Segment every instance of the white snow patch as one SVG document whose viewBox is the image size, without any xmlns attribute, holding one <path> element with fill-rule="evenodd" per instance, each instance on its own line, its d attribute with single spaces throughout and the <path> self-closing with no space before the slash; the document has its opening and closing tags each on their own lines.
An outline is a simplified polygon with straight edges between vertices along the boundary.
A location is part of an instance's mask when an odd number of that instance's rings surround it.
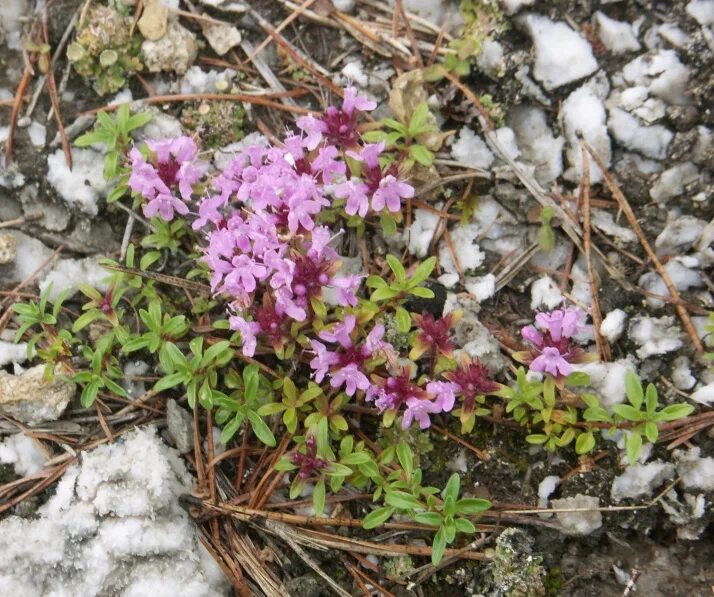
<svg viewBox="0 0 714 597">
<path fill-rule="evenodd" d="M 465 450 L 461 449 L 446 463 L 447 469 L 453 472 L 457 472 L 466 473 L 468 469 L 466 455 Z"/>
<path fill-rule="evenodd" d="M 591 215 L 591 224 L 604 233 L 615 238 L 623 243 L 633 243 L 637 241 L 637 236 L 630 227 L 621 226 L 615 223 L 613 214 L 609 211 L 598 209 L 593 209 Z"/>
<path fill-rule="evenodd" d="M 708 405 L 714 405 L 714 382 L 701 386 L 691 395 L 691 399 L 696 402 L 700 404 Z"/>
<path fill-rule="evenodd" d="M 97 201 L 104 196 L 109 187 L 109 183 L 103 177 L 103 156 L 92 149 L 82 149 L 74 148 L 72 152 L 73 162 L 72 171 L 67 165 L 63 151 L 59 149 L 47 158 L 48 168 L 47 179 L 60 196 L 70 205 L 75 205 L 82 211 L 91 216 L 97 215 L 98 211 Z"/>
<path fill-rule="evenodd" d="M 694 387 L 697 381 L 695 377 L 692 374 L 690 360 L 685 356 L 681 356 L 674 359 L 671 376 L 672 381 L 677 388 L 681 390 L 689 390 Z"/>
<path fill-rule="evenodd" d="M 561 480 L 559 476 L 554 475 L 545 477 L 539 484 L 538 489 L 538 506 L 542 508 L 548 507 L 548 502 L 550 496 L 560 484 Z"/>
<path fill-rule="evenodd" d="M 342 69 L 342 74 L 349 80 L 363 88 L 367 87 L 369 80 L 369 76 L 365 73 L 363 64 L 360 60 L 348 62 Z"/>
<path fill-rule="evenodd" d="M 465 289 L 479 302 L 483 302 L 493 296 L 495 292 L 495 276 L 490 273 L 484 276 L 472 278 L 467 278 L 464 284 Z"/>
<path fill-rule="evenodd" d="M 700 449 L 696 447 L 686 451 L 680 450 L 676 450 L 673 455 L 678 462 L 677 467 L 677 471 L 685 488 L 690 489 L 696 489 L 706 491 L 714 491 L 714 458 L 710 457 L 700 457 Z"/>
<path fill-rule="evenodd" d="M 696 259 L 692 257 L 676 257 L 665 264 L 664 268 L 675 288 L 680 291 L 685 291 L 693 287 L 699 287 L 704 284 L 699 273 L 694 268 L 699 265 Z M 658 309 L 664 307 L 665 301 L 657 297 L 669 297 L 669 291 L 664 281 L 660 275 L 654 272 L 647 272 L 640 277 L 638 281 L 638 285 L 651 294 L 646 296 L 647 303 L 652 307 Z"/>
<path fill-rule="evenodd" d="M 653 490 L 667 480 L 674 478 L 675 468 L 673 464 L 659 460 L 646 464 L 636 464 L 628 466 L 624 473 L 614 479 L 611 489 L 611 497 L 616 502 L 641 496 L 650 496 Z"/>
<path fill-rule="evenodd" d="M 643 316 L 637 316 L 630 322 L 629 337 L 641 347 L 637 351 L 637 355 L 641 360 L 650 356 L 668 353 L 678 349 L 683 345 L 680 335 L 680 329 L 675 323 L 674 316 L 665 316 L 658 318 Z"/>
<path fill-rule="evenodd" d="M 27 361 L 27 343 L 16 344 L 13 342 L 8 342 L 0 339 L 0 367 L 12 363 L 21 363 Z"/>
<path fill-rule="evenodd" d="M 576 132 L 581 131 L 586 141 L 590 144 L 607 167 L 611 162 L 611 146 L 606 124 L 606 113 L 603 101 L 592 87 L 586 84 L 571 93 L 563 104 L 561 114 L 566 138 L 568 142 L 568 147 L 566 154 L 569 164 L 575 168 L 578 177 L 570 175 L 570 179 L 579 180 L 582 175 L 582 154 L 581 145 L 577 137 Z M 589 158 L 590 181 L 594 183 L 602 181 L 602 174 L 598 166 Z"/>
<path fill-rule="evenodd" d="M 616 54 L 622 54 L 627 52 L 640 50 L 641 46 L 634 32 L 633 27 L 629 23 L 617 21 L 599 11 L 595 13 L 595 18 L 598 26 L 599 36 L 604 46 L 610 51 Z"/>
<path fill-rule="evenodd" d="M 547 309 L 554 309 L 562 303 L 563 297 L 559 287 L 550 276 L 543 276 L 531 284 L 531 308 L 534 310 L 544 307 Z"/>
<path fill-rule="evenodd" d="M 701 25 L 714 25 L 714 0 L 692 0 L 687 4 L 686 11 L 693 18 Z"/>
<path fill-rule="evenodd" d="M 627 314 L 622 309 L 614 309 L 605 316 L 600 327 L 600 333 L 610 342 L 614 342 L 619 339 L 623 332 L 624 331 L 627 318 Z"/>
<path fill-rule="evenodd" d="M 446 287 L 444 288 L 450 289 L 454 287 L 458 283 L 460 278 L 458 274 L 452 273 L 446 273 L 439 276 L 438 281 Z"/>
<path fill-rule="evenodd" d="M 519 11 L 521 8 L 531 6 L 535 4 L 535 0 L 501 0 L 501 4 L 502 4 L 506 12 L 511 15 Z"/>
<path fill-rule="evenodd" d="M 486 39 L 482 44 L 481 51 L 476 58 L 476 62 L 479 69 L 487 75 L 496 78 L 502 75 L 505 67 L 503 46 L 498 41 Z"/>
<path fill-rule="evenodd" d="M 521 105 L 516 107 L 509 113 L 508 122 L 515 133 L 518 145 L 521 150 L 523 158 L 535 166 L 535 176 L 539 183 L 545 184 L 554 180 L 561 174 L 563 169 L 562 150 L 565 141 L 563 137 L 555 137 L 547 123 L 545 110 L 530 105 Z"/>
<path fill-rule="evenodd" d="M 31 142 L 33 146 L 37 147 L 44 146 L 46 141 L 46 127 L 38 122 L 33 121 L 28 128 L 28 133 Z"/>
<path fill-rule="evenodd" d="M 608 128 L 618 142 L 626 148 L 640 153 L 648 157 L 663 160 L 667 154 L 667 149 L 674 135 L 671 131 L 661 125 L 644 126 L 634 116 L 619 108 L 612 108 L 609 115 Z"/>
<path fill-rule="evenodd" d="M 40 290 L 43 291 L 51 285 L 50 300 L 55 300 L 63 291 L 68 290 L 70 297 L 76 292 L 80 284 L 87 284 L 103 292 L 108 288 L 105 281 L 109 276 L 107 270 L 100 266 L 98 258 L 91 257 L 82 259 L 59 259 L 52 269 L 39 284 Z"/>
<path fill-rule="evenodd" d="M 533 72 L 536 79 L 542 83 L 547 90 L 551 90 L 585 77 L 593 73 L 598 68 L 598 64 L 593 55 L 591 46 L 586 39 L 563 22 L 554 22 L 542 15 L 527 15 L 523 20 L 534 43 L 536 56 Z"/>
<path fill-rule="evenodd" d="M 455 160 L 468 167 L 488 169 L 494 161 L 495 158 L 483 139 L 475 134 L 469 127 L 464 127 L 459 131 L 458 138 L 451 146 L 451 153 Z"/>
<path fill-rule="evenodd" d="M 100 447 L 84 454 L 79 464 L 71 466 L 62 477 L 55 493 L 32 521 L 13 516 L 0 521 L 0 548 L 4 556 L 0 561 L 0 593 L 8 594 L 8 587 L 21 587 L 20 595 L 45 595 L 87 597 L 106 593 L 137 596 L 154 595 L 158 596 L 207 597 L 228 595 L 228 585 L 215 562 L 206 554 L 191 520 L 178 502 L 178 497 L 192 490 L 192 481 L 177 453 L 164 445 L 150 427 L 131 432 L 113 444 Z"/>
<path fill-rule="evenodd" d="M 631 360 L 627 359 L 622 359 L 614 362 L 597 362 L 573 365 L 574 370 L 586 373 L 590 378 L 589 388 L 597 395 L 603 407 L 610 411 L 614 405 L 624 402 L 626 397 L 625 388 L 625 379 L 628 371 L 637 372 Z"/>
<path fill-rule="evenodd" d="M 42 469 L 47 459 L 45 453 L 40 450 L 35 441 L 22 433 L 18 433 L 9 437 L 0 443 L 0 463 L 13 465 L 16 474 L 22 476 L 34 474 Z"/>
<path fill-rule="evenodd" d="M 409 252 L 417 257 L 422 258 L 426 256 L 440 218 L 438 214 L 424 209 L 416 209 L 414 212 L 414 218 L 408 232 Z"/>
<path fill-rule="evenodd" d="M 451 239 L 453 250 L 462 272 L 475 269 L 481 265 L 485 258 L 485 254 L 481 251 L 479 246 L 474 240 L 478 232 L 479 228 L 477 224 L 470 223 L 465 225 L 459 225 L 450 231 Z M 445 241 L 440 242 L 439 257 L 440 263 L 444 271 L 450 273 L 459 273 L 453 260 L 451 251 Z"/>
<path fill-rule="evenodd" d="M 682 254 L 689 250 L 702 235 L 707 227 L 707 222 L 690 215 L 683 215 L 673 211 L 668 214 L 668 221 L 665 227 L 655 240 L 655 248 L 658 256 L 677 254 Z"/>
<path fill-rule="evenodd" d="M 562 526 L 562 532 L 567 535 L 585 536 L 590 534 L 602 526 L 602 513 L 598 510 L 600 501 L 598 497 L 587 496 L 582 494 L 574 495 L 576 496 L 560 499 L 552 500 L 551 504 L 554 509 L 561 509 L 565 510 L 572 509 L 578 511 L 566 512 L 557 512 L 556 516 Z M 582 509 L 589 509 L 589 511 L 579 511 Z"/>
<path fill-rule="evenodd" d="M 663 203 L 686 192 L 687 186 L 696 182 L 699 178 L 699 169 L 691 162 L 685 162 L 676 165 L 661 173 L 658 179 L 652 186 L 650 190 L 650 197 L 655 201 L 659 203 Z"/>
<path fill-rule="evenodd" d="M 503 127 L 496 130 L 496 136 L 499 143 L 508 157 L 515 160 L 520 155 L 520 151 L 517 144 L 514 131 L 511 128 Z"/>
<path fill-rule="evenodd" d="M 649 94 L 660 98 L 671 104 L 686 104 L 691 103 L 687 95 L 687 91 L 690 73 L 688 67 L 681 63 L 677 54 L 674 50 L 666 49 L 660 49 L 639 56 L 624 66 L 622 72 L 624 79 L 631 84 L 647 87 Z"/>
</svg>

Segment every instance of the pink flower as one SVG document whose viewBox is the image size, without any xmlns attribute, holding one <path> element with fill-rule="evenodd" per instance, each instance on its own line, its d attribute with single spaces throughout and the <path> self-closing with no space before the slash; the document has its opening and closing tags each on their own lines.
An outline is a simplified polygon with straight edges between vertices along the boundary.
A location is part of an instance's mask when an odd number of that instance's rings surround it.
<svg viewBox="0 0 714 597">
<path fill-rule="evenodd" d="M 343 385 L 345 386 L 345 392 L 348 396 L 352 396 L 357 389 L 365 391 L 371 386 L 369 380 L 366 376 L 353 362 L 332 373 L 330 384 L 333 388 L 338 388 Z"/>
<path fill-rule="evenodd" d="M 420 429 L 427 429 L 431 424 L 430 415 L 442 412 L 441 405 L 432 400 L 415 398 L 409 398 L 406 403 L 407 407 L 404 413 L 401 426 L 404 430 L 408 429 L 415 419 L 419 424 Z"/>
<path fill-rule="evenodd" d="M 314 150 L 320 143 L 327 128 L 324 122 L 315 118 L 312 114 L 308 114 L 297 119 L 296 124 L 306 135 L 303 141 L 304 147 L 310 151 Z"/>
<path fill-rule="evenodd" d="M 561 337 L 570 338 L 587 327 L 581 323 L 585 316 L 580 309 L 576 308 L 557 309 L 549 313 L 541 312 L 536 315 L 536 320 L 540 328 L 549 332 L 552 339 L 557 342 L 560 341 Z"/>
<path fill-rule="evenodd" d="M 430 381 L 426 386 L 427 392 L 434 394 L 435 398 L 434 402 L 440 405 L 442 412 L 449 412 L 453 409 L 455 402 L 455 393 L 460 391 L 460 385 L 450 382 Z"/>
<path fill-rule="evenodd" d="M 172 140 L 146 142 L 151 154 L 148 163 L 137 149 L 132 149 L 129 155 L 131 162 L 131 172 L 128 184 L 131 189 L 148 201 L 143 210 L 146 217 L 152 217 L 158 214 L 166 221 L 172 220 L 175 212 L 185 216 L 188 212 L 188 207 L 183 203 L 191 198 L 193 187 L 202 178 L 208 166 L 197 160 L 197 148 L 194 141 L 188 137 L 180 137 Z M 174 192 L 178 188 L 178 197 Z"/>
<path fill-rule="evenodd" d="M 375 102 L 363 96 L 358 96 L 356 88 L 352 86 L 347 86 L 344 91 L 342 110 L 346 113 L 351 115 L 355 110 L 362 111 L 371 111 L 375 109 L 377 105 Z"/>
<path fill-rule="evenodd" d="M 572 371 L 572 367 L 556 347 L 545 347 L 539 356 L 538 356 L 530 363 L 530 370 L 538 372 L 546 372 L 556 377 L 569 375 Z"/>
<path fill-rule="evenodd" d="M 311 346 L 316 356 L 310 361 L 310 366 L 314 371 L 314 377 L 316 382 L 321 383 L 330 368 L 339 363 L 339 357 L 336 353 L 328 351 L 325 345 L 316 340 L 310 340 Z"/>
<path fill-rule="evenodd" d="M 352 346 L 351 334 L 355 328 L 356 322 L 356 317 L 353 315 L 345 315 L 344 320 L 333 325 L 331 330 L 323 330 L 319 332 L 318 336 L 323 339 L 329 342 L 338 343 L 344 348 Z"/>
<path fill-rule="evenodd" d="M 248 322 L 242 317 L 236 315 L 229 317 L 230 329 L 237 331 L 241 334 L 242 348 L 242 352 L 245 356 L 250 357 L 254 356 L 257 343 L 256 335 L 261 331 L 261 327 L 259 323 L 255 322 Z"/>
<path fill-rule="evenodd" d="M 334 277 L 330 280 L 330 286 L 338 289 L 337 301 L 342 306 L 349 306 L 354 307 L 358 305 L 358 300 L 356 295 L 356 291 L 361 284 L 362 276 L 352 275 L 352 276 Z"/>
<path fill-rule="evenodd" d="M 401 210 L 401 199 L 414 197 L 415 189 L 410 185 L 397 179 L 391 174 L 383 178 L 379 183 L 379 187 L 375 192 L 372 199 L 372 207 L 374 211 L 380 211 L 384 209 L 385 205 L 392 212 L 397 212 Z"/>
<path fill-rule="evenodd" d="M 344 162 L 337 159 L 339 152 L 337 148 L 333 145 L 329 145 L 320 149 L 316 158 L 312 161 L 311 170 L 313 174 L 321 174 L 322 180 L 324 184 L 330 184 L 334 178 L 342 176 L 346 173 L 346 166 Z"/>
<path fill-rule="evenodd" d="M 367 195 L 368 187 L 366 184 L 355 179 L 351 179 L 340 184 L 334 188 L 334 193 L 336 197 L 346 199 L 345 211 L 348 215 L 352 216 L 357 214 L 361 217 L 365 217 L 369 208 L 369 200 Z"/>
</svg>

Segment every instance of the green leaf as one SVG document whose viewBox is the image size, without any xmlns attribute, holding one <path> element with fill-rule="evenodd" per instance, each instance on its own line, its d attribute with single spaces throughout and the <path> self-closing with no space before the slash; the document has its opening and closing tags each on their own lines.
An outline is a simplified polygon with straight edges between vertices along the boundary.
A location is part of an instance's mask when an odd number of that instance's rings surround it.
<svg viewBox="0 0 714 597">
<path fill-rule="evenodd" d="M 447 500 L 450 496 L 455 502 L 458 498 L 460 486 L 460 478 L 458 473 L 453 473 L 450 477 L 443 491 L 442 492 L 442 496 Z"/>
<path fill-rule="evenodd" d="M 252 364 L 245 367 L 243 371 L 244 389 L 244 393 L 246 401 L 251 401 L 257 399 L 259 384 L 259 369 L 257 365 Z"/>
<path fill-rule="evenodd" d="M 424 287 L 418 286 L 410 289 L 409 294 L 416 296 L 421 298 L 430 299 L 434 298 L 434 293 L 431 289 Z"/>
<path fill-rule="evenodd" d="M 398 306 L 395 312 L 395 318 L 398 331 L 404 334 L 408 333 L 410 331 L 412 322 L 408 311 L 402 307 Z"/>
<path fill-rule="evenodd" d="M 645 398 L 646 412 L 651 415 L 655 412 L 657 406 L 658 400 L 658 395 L 656 387 L 651 383 L 647 386 Z"/>
<path fill-rule="evenodd" d="M 492 504 L 489 500 L 480 498 L 462 498 L 456 502 L 455 507 L 456 513 L 464 515 L 475 515 L 490 509 Z"/>
<path fill-rule="evenodd" d="M 548 439 L 547 435 L 537 434 L 531 434 L 526 436 L 526 442 L 537 445 L 545 443 Z"/>
<path fill-rule="evenodd" d="M 257 411 L 260 416 L 269 416 L 277 414 L 282 412 L 288 408 L 286 405 L 276 402 L 272 402 L 261 406 Z"/>
<path fill-rule="evenodd" d="M 141 127 L 147 124 L 152 118 L 152 114 L 147 112 L 140 112 L 130 117 L 127 122 L 127 133 L 133 130 Z"/>
<path fill-rule="evenodd" d="M 404 510 L 411 510 L 423 508 L 424 504 L 411 494 L 403 491 L 398 491 L 388 491 L 385 496 L 385 502 L 389 505 Z"/>
<path fill-rule="evenodd" d="M 395 277 L 396 281 L 403 284 L 406 280 L 406 272 L 403 266 L 399 260 L 394 256 L 389 254 L 386 256 L 386 260 Z"/>
<path fill-rule="evenodd" d="M 76 319 L 72 327 L 72 332 L 78 332 L 91 323 L 102 316 L 102 312 L 95 309 L 91 310 L 86 312 Z"/>
<path fill-rule="evenodd" d="M 442 559 L 445 551 L 446 545 L 446 538 L 445 533 L 443 527 L 438 530 L 434 537 L 432 545 L 432 556 L 431 561 L 434 566 L 438 565 Z"/>
<path fill-rule="evenodd" d="M 326 489 L 324 480 L 320 479 L 316 484 L 313 490 L 312 496 L 315 513 L 318 517 L 322 516 L 324 512 L 325 500 Z"/>
<path fill-rule="evenodd" d="M 357 465 L 364 464 L 370 461 L 371 457 L 369 453 L 362 451 L 353 452 L 347 455 L 341 459 L 341 463 L 345 465 Z"/>
<path fill-rule="evenodd" d="M 411 478 L 413 471 L 413 456 L 411 447 L 405 442 L 400 442 L 396 447 L 396 454 L 399 462 L 402 468 L 405 472 L 408 478 Z"/>
<path fill-rule="evenodd" d="M 422 101 L 417 106 L 412 114 L 409 122 L 408 133 L 413 136 L 419 133 L 426 123 L 429 113 L 429 108 L 426 101 Z"/>
<path fill-rule="evenodd" d="M 642 445 L 642 437 L 637 431 L 632 431 L 625 436 L 625 445 L 629 464 L 633 465 L 637 462 L 637 458 L 640 452 Z"/>
<path fill-rule="evenodd" d="M 419 144 L 414 144 L 409 147 L 409 153 L 410 157 L 420 164 L 424 166 L 430 166 L 433 162 L 434 158 L 434 154 L 425 147 Z"/>
<path fill-rule="evenodd" d="M 641 382 L 637 375 L 631 371 L 627 371 L 625 381 L 626 394 L 629 401 L 635 408 L 639 410 L 644 398 Z"/>
<path fill-rule="evenodd" d="M 431 256 L 420 264 L 416 269 L 410 279 L 411 282 L 415 287 L 425 281 L 431 274 L 436 264 L 436 257 Z"/>
<path fill-rule="evenodd" d="M 163 377 L 155 383 L 153 390 L 158 393 L 162 391 L 176 386 L 184 381 L 184 374 L 177 372 L 178 373 L 173 373 Z"/>
<path fill-rule="evenodd" d="M 580 434 L 576 440 L 575 449 L 577 454 L 586 454 L 590 452 L 595 445 L 595 440 L 592 432 L 588 431 Z"/>
<path fill-rule="evenodd" d="M 472 534 L 476 532 L 475 526 L 468 520 L 463 518 L 459 518 L 454 521 L 455 525 L 457 531 L 463 533 Z"/>
<path fill-rule="evenodd" d="M 613 411 L 624 419 L 635 422 L 642 420 L 643 414 L 641 411 L 634 407 L 626 404 L 620 404 L 613 406 Z"/>
<path fill-rule="evenodd" d="M 247 414 L 251 427 L 256 436 L 261 442 L 270 447 L 275 447 L 276 443 L 276 440 L 272 432 L 260 416 L 254 410 L 249 410 Z"/>
<path fill-rule="evenodd" d="M 364 529 L 369 530 L 382 525 L 393 515 L 395 508 L 391 507 L 382 507 L 374 510 L 364 517 L 362 524 Z"/>
<path fill-rule="evenodd" d="M 566 381 L 566 385 L 577 386 L 587 386 L 590 382 L 590 377 L 585 373 L 576 371 L 567 376 Z"/>
<path fill-rule="evenodd" d="M 371 293 L 370 300 L 373 301 L 379 301 L 391 299 L 395 297 L 399 294 L 399 291 L 387 286 L 378 288 Z"/>
<path fill-rule="evenodd" d="M 645 422 L 644 429 L 645 435 L 650 443 L 655 443 L 658 437 L 659 433 L 658 429 L 657 424 L 651 421 Z"/>
<path fill-rule="evenodd" d="M 243 419 L 242 417 L 234 417 L 223 429 L 221 433 L 220 439 L 220 443 L 226 445 L 233 437 L 240 427 Z"/>
<path fill-rule="evenodd" d="M 397 227 L 395 219 L 386 211 L 383 211 L 380 215 L 380 223 L 385 236 L 388 237 L 394 236 L 397 232 Z"/>
<path fill-rule="evenodd" d="M 383 280 L 380 276 L 374 275 L 369 275 L 364 284 L 369 288 L 384 288 L 388 287 L 387 282 Z"/>
<path fill-rule="evenodd" d="M 353 472 L 351 468 L 340 463 L 332 462 L 326 471 L 326 474 L 333 476 L 341 476 L 343 477 L 350 476 Z"/>
<path fill-rule="evenodd" d="M 657 420 L 666 421 L 673 421 L 688 416 L 694 411 L 693 405 L 683 404 L 675 404 L 667 406 L 657 413 L 655 417 Z"/>
<path fill-rule="evenodd" d="M 414 520 L 418 523 L 437 527 L 441 526 L 443 519 L 441 515 L 435 512 L 421 512 L 423 513 L 418 513 L 414 516 Z"/>
</svg>

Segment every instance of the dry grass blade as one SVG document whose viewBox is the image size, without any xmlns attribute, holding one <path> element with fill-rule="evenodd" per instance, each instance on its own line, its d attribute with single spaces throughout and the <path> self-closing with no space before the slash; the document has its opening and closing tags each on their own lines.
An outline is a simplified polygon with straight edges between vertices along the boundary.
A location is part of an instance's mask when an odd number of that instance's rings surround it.
<svg viewBox="0 0 714 597">
<path fill-rule="evenodd" d="M 583 208 L 583 224 L 584 236 L 583 240 L 591 295 L 591 313 L 597 349 L 602 361 L 609 361 L 611 357 L 610 347 L 606 339 L 601 334 L 602 317 L 598 297 L 598 286 L 596 273 L 593 268 L 591 234 L 591 213 L 590 190 L 590 161 L 581 137 L 582 175 L 580 189 L 581 201 L 579 201 Z"/>
<path fill-rule="evenodd" d="M 645 236 L 629 203 L 617 184 L 609 173 L 604 163 L 590 145 L 582 138 L 581 141 L 602 172 L 605 181 L 612 194 L 615 198 L 646 253 L 651 260 L 666 286 L 671 296 L 675 301 L 675 308 L 696 350 L 701 355 L 704 351 L 704 347 L 694 327 L 688 312 L 684 305 L 680 303 L 680 295 L 653 249 Z"/>
</svg>

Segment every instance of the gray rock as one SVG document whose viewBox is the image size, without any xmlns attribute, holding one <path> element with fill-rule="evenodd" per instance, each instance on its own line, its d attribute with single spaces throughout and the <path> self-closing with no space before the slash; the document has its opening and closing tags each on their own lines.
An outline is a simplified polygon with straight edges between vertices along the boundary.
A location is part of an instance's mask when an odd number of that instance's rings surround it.
<svg viewBox="0 0 714 597">
<path fill-rule="evenodd" d="M 58 371 L 55 375 L 54 380 L 48 381 L 44 375 L 45 365 L 37 365 L 16 376 L 0 370 L 0 413 L 10 416 L 24 423 L 33 424 L 56 420 L 61 416 L 70 400 L 74 397 L 76 389 L 75 384 L 60 379 Z"/>
<path fill-rule="evenodd" d="M 146 68 L 151 72 L 175 72 L 180 75 L 184 74 L 195 60 L 198 51 L 198 47 L 194 35 L 176 21 L 170 21 L 166 33 L 161 39 L 156 41 L 146 40 L 142 43 L 142 52 Z"/>
<path fill-rule="evenodd" d="M 194 445 L 193 436 L 193 420 L 190 414 L 186 410 L 179 406 L 175 400 L 171 399 L 167 401 L 167 410 L 166 408 L 168 432 L 170 436 L 173 440 L 179 452 L 184 453 L 191 451 Z"/>
<path fill-rule="evenodd" d="M 561 499 L 552 500 L 551 504 L 554 509 L 571 509 L 575 510 L 586 509 L 588 511 L 557 512 L 556 515 L 563 528 L 562 533 L 569 535 L 588 535 L 602 526 L 602 513 L 596 509 L 599 507 L 599 498 L 579 494 L 575 496 Z"/>
</svg>

